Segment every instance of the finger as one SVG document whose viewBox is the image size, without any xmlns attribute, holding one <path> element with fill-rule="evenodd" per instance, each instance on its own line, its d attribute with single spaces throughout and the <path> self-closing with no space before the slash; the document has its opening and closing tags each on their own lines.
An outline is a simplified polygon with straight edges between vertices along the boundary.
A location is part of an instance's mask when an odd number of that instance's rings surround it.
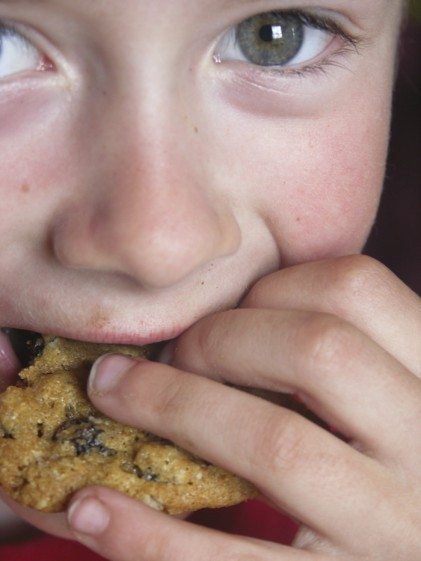
<svg viewBox="0 0 421 561">
<path fill-rule="evenodd" d="M 418 425 L 421 414 L 421 384 L 419 379 L 363 333 L 344 321 L 332 315 L 293 311 L 240 309 L 223 312 L 200 321 L 178 340 L 174 352 L 172 364 L 180 369 L 230 382 L 236 385 L 261 387 L 274 391 L 298 392 L 306 404 L 318 415 L 345 435 L 356 440 L 373 454 L 384 459 L 399 459 L 410 465 L 417 465 L 421 452 L 421 442 L 416 433 L 409 428 Z"/>
<path fill-rule="evenodd" d="M 77 539 L 98 553 L 113 561 L 199 561 L 232 560 L 277 561 L 326 561 L 325 557 L 262 541 L 233 536 L 178 520 L 153 510 L 140 502 L 135 501 L 109 489 L 101 488 L 89 488 L 76 495 L 69 509 L 69 525 Z"/>
<path fill-rule="evenodd" d="M 71 539 L 71 534 L 67 525 L 65 513 L 61 513 L 49 514 L 37 511 L 21 505 L 10 498 L 4 491 L 0 489 L 0 500 L 4 501 L 17 515 L 30 524 L 42 531 L 66 539 Z"/>
<path fill-rule="evenodd" d="M 419 297 L 401 282 L 393 273 L 380 263 L 369 257 L 357 255 L 338 259 L 307 263 L 281 270 L 262 279 L 254 286 L 242 303 L 242 307 L 263 308 L 292 309 L 331 313 L 346 320 L 364 332 L 385 349 L 410 370 L 421 376 L 421 305 Z"/>
<path fill-rule="evenodd" d="M 384 489 L 391 485 L 389 475 L 373 460 L 364 456 L 327 432 L 297 414 L 236 389 L 227 387 L 214 381 L 174 369 L 164 364 L 133 361 L 124 357 L 108 357 L 98 362 L 91 398 L 96 406 L 110 416 L 124 423 L 142 428 L 175 442 L 184 448 L 251 481 L 273 502 L 299 520 L 325 535 L 349 535 L 349 520 L 374 509 L 380 524 L 391 516 L 386 503 L 382 498 Z M 103 384 L 104 380 L 110 380 L 119 382 L 107 390 Z M 352 506 L 348 496 L 353 496 Z"/>
</svg>

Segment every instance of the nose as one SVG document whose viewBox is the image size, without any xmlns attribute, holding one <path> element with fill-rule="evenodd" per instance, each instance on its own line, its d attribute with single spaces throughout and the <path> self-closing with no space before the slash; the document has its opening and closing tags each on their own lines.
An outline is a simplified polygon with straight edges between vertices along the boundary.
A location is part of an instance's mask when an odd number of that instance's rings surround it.
<svg viewBox="0 0 421 561">
<path fill-rule="evenodd" d="M 150 288 L 164 288 L 181 281 L 211 261 L 235 253 L 241 242 L 240 229 L 229 204 L 212 182 L 212 175 L 206 171 L 200 149 L 178 130 L 176 134 L 159 134 L 156 127 L 138 127 L 134 133 L 132 124 L 125 128 L 123 141 L 117 147 L 113 141 L 108 143 L 102 154 L 93 155 L 98 167 L 81 180 L 82 185 L 56 216 L 52 230 L 52 245 L 56 259 L 65 267 L 127 275 L 138 284 Z"/>
</svg>

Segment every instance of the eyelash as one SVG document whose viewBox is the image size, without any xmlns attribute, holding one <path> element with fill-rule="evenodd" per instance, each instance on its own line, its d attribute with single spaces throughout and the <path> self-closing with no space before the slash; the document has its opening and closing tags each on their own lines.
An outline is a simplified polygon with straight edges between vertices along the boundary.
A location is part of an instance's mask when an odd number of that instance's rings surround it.
<svg viewBox="0 0 421 561">
<path fill-rule="evenodd" d="M 329 56 L 323 58 L 315 63 L 306 65 L 301 68 L 291 69 L 290 72 L 299 77 L 304 77 L 308 75 L 316 75 L 320 73 L 326 73 L 328 69 L 333 66 L 340 67 L 344 67 L 338 60 L 350 53 L 359 53 L 358 48 L 361 42 L 359 38 L 346 31 L 330 19 L 322 16 L 317 17 L 305 12 L 296 11 L 295 14 L 300 20 L 304 24 L 310 25 L 321 30 L 332 33 L 332 36 L 339 37 L 345 42 L 342 46 Z"/>
<path fill-rule="evenodd" d="M 297 18 L 303 25 L 310 26 L 317 29 L 331 33 L 333 37 L 340 37 L 344 42 L 341 48 L 320 60 L 306 64 L 300 67 L 292 67 L 286 68 L 279 66 L 263 67 L 250 63 L 256 70 L 259 73 L 266 76 L 269 74 L 277 76 L 281 75 L 286 76 L 294 76 L 302 78 L 312 75 L 325 74 L 330 67 L 344 67 L 339 60 L 350 53 L 359 53 L 359 47 L 362 43 L 362 39 L 346 31 L 330 18 L 319 15 L 318 16 L 302 10 L 273 10 L 267 13 L 276 17 L 288 15 Z M 237 47 L 238 45 L 237 35 L 234 40 Z"/>
<path fill-rule="evenodd" d="M 333 34 L 341 37 L 354 46 L 358 42 L 357 38 L 349 33 L 344 31 L 335 21 L 323 16 L 318 16 L 299 10 L 284 11 L 286 12 L 278 11 L 270 12 L 277 16 L 282 14 L 286 14 L 294 16 L 305 25 L 311 25 L 311 26 L 322 30 L 331 32 Z"/>
</svg>

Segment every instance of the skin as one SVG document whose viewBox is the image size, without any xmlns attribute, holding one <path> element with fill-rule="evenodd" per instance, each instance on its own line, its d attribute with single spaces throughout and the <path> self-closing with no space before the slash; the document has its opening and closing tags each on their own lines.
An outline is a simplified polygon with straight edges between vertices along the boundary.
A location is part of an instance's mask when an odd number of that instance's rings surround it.
<svg viewBox="0 0 421 561">
<path fill-rule="evenodd" d="M 163 364 L 110 358 L 100 363 L 90 389 L 93 404 L 114 418 L 155 432 L 253 481 L 272 505 L 293 515 L 302 525 L 293 548 L 226 535 L 165 516 L 108 489 L 86 489 L 75 495 L 68 515 L 42 515 L 12 504 L 15 511 L 40 529 L 77 539 L 113 561 L 162 561 L 228 559 L 284 560 L 371 559 L 416 561 L 421 555 L 420 443 L 414 430 L 421 417 L 420 350 L 421 313 L 419 299 L 381 264 L 358 254 L 373 222 L 381 190 L 387 148 L 395 54 L 402 4 L 398 1 L 326 0 L 316 3 L 274 1 L 146 0 L 112 0 L 46 0 L 42 2 L 0 1 L 0 18 L 28 25 L 29 37 L 46 56 L 45 69 L 1 79 L 0 115 L 1 247 L 0 315 L 2 324 L 83 339 L 138 344 L 176 338 Z M 261 72 L 247 63 L 214 61 L 212 55 L 222 33 L 246 18 L 266 10 L 303 7 L 330 12 L 337 23 L 359 38 L 358 48 L 338 55 L 342 39 L 335 38 L 321 58 L 333 57 L 326 70 L 304 74 Z M 291 412 L 222 384 L 228 382 L 299 394 L 307 405 L 347 437 L 346 443 Z M 97 385 L 102 381 L 114 382 L 112 389 Z"/>
</svg>

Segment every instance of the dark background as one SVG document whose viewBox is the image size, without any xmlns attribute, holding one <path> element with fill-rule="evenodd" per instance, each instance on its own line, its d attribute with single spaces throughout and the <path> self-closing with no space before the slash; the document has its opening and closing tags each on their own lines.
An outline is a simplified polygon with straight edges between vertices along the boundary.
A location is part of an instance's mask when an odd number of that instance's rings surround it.
<svg viewBox="0 0 421 561">
<path fill-rule="evenodd" d="M 390 149 L 384 193 L 377 220 L 364 252 L 382 261 L 416 292 L 421 295 L 421 138 L 421 0 L 413 3 L 413 16 L 408 22 L 401 44 L 400 53 L 400 64 L 395 93 Z"/>
</svg>

